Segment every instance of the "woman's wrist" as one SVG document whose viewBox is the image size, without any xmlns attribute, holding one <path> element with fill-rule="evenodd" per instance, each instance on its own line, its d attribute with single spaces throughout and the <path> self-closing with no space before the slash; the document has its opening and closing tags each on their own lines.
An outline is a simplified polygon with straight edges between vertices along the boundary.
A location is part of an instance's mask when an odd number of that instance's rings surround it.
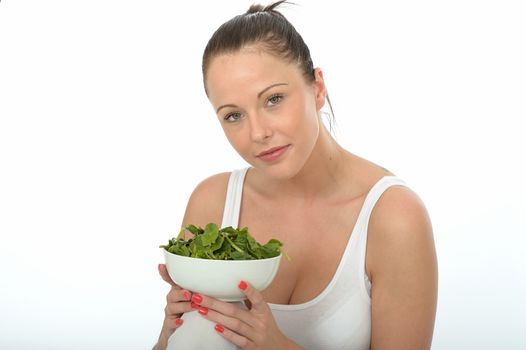
<svg viewBox="0 0 526 350">
<path fill-rule="evenodd" d="M 167 347 L 168 340 L 172 332 L 168 331 L 169 330 L 162 329 L 157 343 L 154 347 L 154 350 L 165 350 Z"/>
</svg>

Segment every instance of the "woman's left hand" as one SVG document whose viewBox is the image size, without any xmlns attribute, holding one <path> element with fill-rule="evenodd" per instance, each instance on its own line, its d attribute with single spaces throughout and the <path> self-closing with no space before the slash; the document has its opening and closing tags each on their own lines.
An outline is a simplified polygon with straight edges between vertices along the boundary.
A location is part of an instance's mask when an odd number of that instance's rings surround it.
<svg viewBox="0 0 526 350">
<path fill-rule="evenodd" d="M 221 301 L 211 297 L 196 295 L 192 296 L 192 301 L 200 305 L 199 312 L 202 316 L 216 324 L 215 329 L 219 334 L 232 343 L 245 350 L 282 349 L 286 348 L 288 340 L 279 329 L 273 317 L 272 312 L 260 293 L 248 283 L 241 281 L 238 286 L 246 296 L 250 306 L 248 310 L 240 308 L 230 303 Z"/>
</svg>

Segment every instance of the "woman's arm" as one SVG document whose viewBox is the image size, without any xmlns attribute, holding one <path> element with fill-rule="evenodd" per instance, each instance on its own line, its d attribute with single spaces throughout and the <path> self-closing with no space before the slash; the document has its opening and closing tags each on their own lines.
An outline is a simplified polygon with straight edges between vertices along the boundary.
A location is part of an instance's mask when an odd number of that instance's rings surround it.
<svg viewBox="0 0 526 350">
<path fill-rule="evenodd" d="M 433 335 L 437 301 L 438 277 L 437 261 L 431 224 L 425 207 L 416 194 L 406 187 L 393 187 L 385 192 L 374 209 L 369 226 L 366 268 L 372 283 L 372 320 L 371 349 L 376 350 L 387 349 L 391 350 L 430 349 Z"/>
<path fill-rule="evenodd" d="M 165 264 L 159 264 L 159 273 L 163 280 L 169 284 L 171 288 L 166 298 L 167 302 L 165 309 L 165 316 L 157 344 L 154 346 L 153 350 L 164 350 L 167 346 L 168 340 L 173 332 L 182 325 L 181 317 L 183 313 L 188 312 L 192 310 L 190 299 L 191 295 L 189 291 L 182 289 L 173 282 L 170 277 Z"/>
<path fill-rule="evenodd" d="M 170 335 L 168 334 L 163 330 L 161 330 L 157 344 L 151 349 L 154 350 L 165 350 L 167 347 L 168 340 Z"/>
<path fill-rule="evenodd" d="M 219 221 L 222 216 L 223 204 L 225 200 L 229 173 L 222 173 L 210 177 L 201 182 L 193 191 L 188 201 L 183 220 L 182 227 L 192 224 L 204 227 L 208 222 L 215 222 L 220 225 Z M 177 304 L 183 302 L 189 305 L 189 300 L 182 298 L 180 288 L 171 281 L 165 266 L 161 263 L 159 272 L 161 276 L 172 288 L 167 296 L 167 305 L 165 309 L 165 319 L 163 323 L 157 343 L 152 350 L 165 350 L 170 336 L 179 327 L 185 327 L 182 323 L 174 325 L 174 321 L 181 317 L 180 310 L 183 306 Z"/>
</svg>

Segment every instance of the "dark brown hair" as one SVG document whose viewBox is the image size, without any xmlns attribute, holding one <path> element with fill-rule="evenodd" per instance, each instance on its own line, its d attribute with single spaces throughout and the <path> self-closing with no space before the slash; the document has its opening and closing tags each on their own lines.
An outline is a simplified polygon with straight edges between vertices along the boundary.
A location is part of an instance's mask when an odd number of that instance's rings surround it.
<svg viewBox="0 0 526 350">
<path fill-rule="evenodd" d="M 254 44 L 268 53 L 284 59 L 290 62 L 296 62 L 301 69 L 308 82 L 314 81 L 314 71 L 309 49 L 294 27 L 276 8 L 287 1 L 281 0 L 266 6 L 254 4 L 246 12 L 231 19 L 220 26 L 211 37 L 204 51 L 202 64 L 203 80 L 205 82 L 208 67 L 212 58 L 218 55 L 228 53 L 234 53 L 247 46 Z"/>
</svg>

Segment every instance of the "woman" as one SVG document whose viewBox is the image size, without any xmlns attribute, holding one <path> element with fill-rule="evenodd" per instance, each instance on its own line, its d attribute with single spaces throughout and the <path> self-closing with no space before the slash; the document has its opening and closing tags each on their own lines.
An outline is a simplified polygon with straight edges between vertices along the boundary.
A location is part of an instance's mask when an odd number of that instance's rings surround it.
<svg viewBox="0 0 526 350">
<path fill-rule="evenodd" d="M 243 310 L 210 297 L 179 288 L 170 279 L 163 264 L 159 266 L 160 275 L 173 286 L 167 297 L 166 315 L 157 346 L 164 349 L 171 334 L 184 325 L 180 318 L 183 312 L 197 311 L 215 324 L 216 331 L 232 343 L 243 349 L 427 349 L 431 346 L 437 299 L 437 265 L 431 225 L 425 208 L 417 195 L 392 173 L 343 149 L 332 137 L 321 120 L 321 110 L 328 98 L 321 68 L 314 68 L 308 48 L 294 28 L 276 9 L 283 1 L 267 6 L 253 5 L 245 14 L 235 17 L 221 26 L 210 39 L 203 56 L 203 79 L 206 92 L 227 138 L 235 150 L 250 164 L 249 168 L 211 176 L 198 185 L 189 199 L 183 223 L 204 226 L 210 222 L 222 222 L 222 226 L 248 227 L 258 242 L 276 238 L 282 241 L 291 261 L 283 261 L 274 281 L 266 290 L 259 292 L 242 280 L 239 285 L 246 295 L 251 308 Z M 230 202 L 237 194 L 239 203 Z"/>
</svg>

